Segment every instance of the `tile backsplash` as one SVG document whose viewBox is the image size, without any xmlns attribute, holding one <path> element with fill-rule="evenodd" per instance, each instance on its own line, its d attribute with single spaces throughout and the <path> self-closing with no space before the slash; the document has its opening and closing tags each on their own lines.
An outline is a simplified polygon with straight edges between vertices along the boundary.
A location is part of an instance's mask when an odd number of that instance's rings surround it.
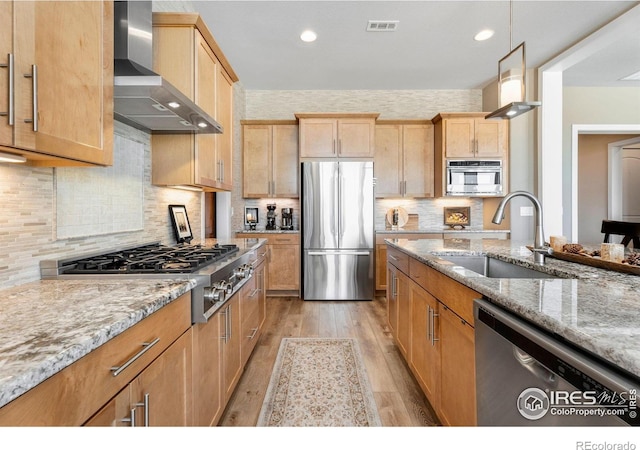
<svg viewBox="0 0 640 450">
<path fill-rule="evenodd" d="M 56 202 L 68 202 L 69 191 L 60 198 L 56 189 L 55 169 L 0 164 L 0 204 L 3 212 L 0 221 L 0 289 L 40 279 L 39 260 L 67 257 L 76 254 L 93 252 L 157 241 L 168 243 L 175 243 L 168 212 L 168 204 L 185 204 L 194 236 L 201 236 L 201 193 L 151 186 L 151 152 L 150 135 L 117 122 L 113 124 L 116 136 L 114 143 L 116 156 L 124 149 L 140 151 L 143 165 L 142 197 L 136 193 L 134 201 L 143 205 L 142 228 L 137 231 L 114 232 L 106 234 L 96 226 L 87 224 L 83 232 L 94 236 L 61 238 L 56 236 Z M 117 170 L 108 178 L 78 176 L 73 198 L 83 204 L 97 203 L 95 189 L 106 191 L 121 179 L 126 180 L 130 175 L 127 169 L 119 168 L 119 163 L 109 170 Z M 106 169 L 71 168 L 70 171 L 90 171 Z"/>
</svg>

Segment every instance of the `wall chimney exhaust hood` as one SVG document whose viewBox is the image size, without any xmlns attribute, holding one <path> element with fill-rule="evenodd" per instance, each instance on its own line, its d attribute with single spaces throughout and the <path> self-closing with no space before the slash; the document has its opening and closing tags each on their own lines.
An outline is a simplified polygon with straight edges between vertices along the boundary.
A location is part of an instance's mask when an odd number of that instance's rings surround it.
<svg viewBox="0 0 640 450">
<path fill-rule="evenodd" d="M 223 128 L 212 117 L 176 88 L 151 70 L 153 49 L 152 44 L 153 29 L 152 24 L 152 1 L 114 1 L 114 119 L 144 131 L 155 134 L 223 133 Z"/>
</svg>

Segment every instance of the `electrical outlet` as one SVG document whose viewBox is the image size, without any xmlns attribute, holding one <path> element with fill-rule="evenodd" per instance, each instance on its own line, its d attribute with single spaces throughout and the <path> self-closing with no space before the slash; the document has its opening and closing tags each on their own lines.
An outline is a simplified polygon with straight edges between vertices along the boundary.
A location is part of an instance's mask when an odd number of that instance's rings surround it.
<svg viewBox="0 0 640 450">
<path fill-rule="evenodd" d="M 523 217 L 529 216 L 533 216 L 534 214 L 534 207 L 532 206 L 523 206 L 521 207 L 520 208 L 520 215 Z"/>
</svg>

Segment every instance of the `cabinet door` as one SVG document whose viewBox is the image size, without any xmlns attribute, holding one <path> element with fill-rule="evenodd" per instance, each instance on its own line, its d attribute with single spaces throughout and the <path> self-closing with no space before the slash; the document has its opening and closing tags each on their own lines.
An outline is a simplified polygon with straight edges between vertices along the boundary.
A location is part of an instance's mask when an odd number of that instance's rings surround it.
<svg viewBox="0 0 640 450">
<path fill-rule="evenodd" d="M 387 246 L 384 244 L 376 244 L 376 290 L 387 290 Z"/>
<path fill-rule="evenodd" d="M 457 118 L 453 119 L 444 119 L 445 133 L 445 156 L 448 158 L 471 158 L 475 156 L 474 118 Z"/>
<path fill-rule="evenodd" d="M 131 401 L 143 405 L 136 411 L 136 426 L 192 426 L 192 329 L 190 328 L 137 377 L 131 384 Z"/>
<path fill-rule="evenodd" d="M 256 286 L 259 290 L 258 296 L 259 308 L 259 326 L 261 330 L 264 325 L 266 317 L 266 297 L 265 268 L 265 264 L 264 259 L 255 269 L 254 273 L 257 279 Z M 258 251 L 266 250 L 266 248 L 263 248 Z"/>
<path fill-rule="evenodd" d="M 129 427 L 133 426 L 132 419 L 135 415 L 136 407 L 131 405 L 130 387 L 128 385 L 110 401 L 96 414 L 83 425 L 86 426 L 113 427 Z"/>
<path fill-rule="evenodd" d="M 294 125 L 273 125 L 272 163 L 273 183 L 271 195 L 275 197 L 283 198 L 298 198 L 298 174 L 299 170 L 298 157 L 298 126 Z"/>
<path fill-rule="evenodd" d="M 338 128 L 336 119 L 320 118 L 310 118 L 308 119 L 300 119 L 299 123 L 300 141 L 300 157 L 330 157 L 337 156 L 337 150 Z"/>
<path fill-rule="evenodd" d="M 440 321 L 441 383 L 440 416 L 445 425 L 458 426 L 476 426 L 475 361 L 475 352 L 474 329 L 466 322 L 441 303 L 439 307 Z"/>
<path fill-rule="evenodd" d="M 475 126 L 476 152 L 476 157 L 503 157 L 506 153 L 508 145 L 508 140 L 507 125 L 503 121 L 476 119 Z"/>
<path fill-rule="evenodd" d="M 405 184 L 405 188 L 403 194 L 410 197 L 422 198 L 434 196 L 434 142 L 433 125 L 409 125 L 403 125 L 403 161 L 402 165 L 403 169 L 403 179 Z"/>
<path fill-rule="evenodd" d="M 410 363 L 417 378 L 431 404 L 436 408 L 439 403 L 440 363 L 439 324 L 437 313 L 438 303 L 436 299 L 416 284 L 412 283 L 410 288 L 411 304 L 411 318 L 412 322 L 411 333 L 411 352 Z"/>
<path fill-rule="evenodd" d="M 269 244 L 268 247 L 268 261 L 267 290 L 299 290 L 300 262 L 300 245 L 290 245 L 292 244 L 274 245 Z"/>
<path fill-rule="evenodd" d="M 241 344 L 239 298 L 237 294 L 225 306 L 221 316 L 223 343 L 222 347 L 223 357 L 223 396 L 225 405 L 231 396 L 240 377 L 242 369 L 241 360 Z"/>
<path fill-rule="evenodd" d="M 338 119 L 338 156 L 343 157 L 373 157 L 375 152 L 375 120 L 367 118 L 352 118 L 348 119 Z"/>
<path fill-rule="evenodd" d="M 193 389 L 194 411 L 194 426 L 214 426 L 223 410 L 221 381 L 222 377 L 221 340 L 220 315 L 216 314 L 205 323 L 194 324 L 193 347 Z"/>
<path fill-rule="evenodd" d="M 10 75 L 9 64 L 9 58 L 14 56 L 13 45 L 13 2 L 7 1 L 1 1 L 0 6 L 0 105 L 0 134 L 0 145 L 9 146 L 13 146 L 13 126 L 9 124 L 9 111 L 10 107 L 9 84 Z"/>
<path fill-rule="evenodd" d="M 112 164 L 113 110 L 113 2 L 66 1 L 62 2 L 25 2 L 19 1 L 14 3 L 15 102 L 16 108 L 15 133 L 15 146 L 80 161 L 101 164 Z"/>
<path fill-rule="evenodd" d="M 397 318 L 397 342 L 401 352 L 407 360 L 409 359 L 410 351 L 411 312 L 410 301 L 409 278 L 403 273 L 399 271 L 396 274 L 396 284 Z"/>
<path fill-rule="evenodd" d="M 215 134 L 216 144 L 216 160 L 219 165 L 219 188 L 224 190 L 231 191 L 233 184 L 233 82 L 220 63 L 216 63 L 218 67 L 216 99 L 217 103 L 215 119 L 223 126 L 223 134 Z"/>
<path fill-rule="evenodd" d="M 241 326 L 240 330 L 241 336 L 241 363 L 243 367 L 246 364 L 252 352 L 259 337 L 260 307 L 259 297 L 260 291 L 257 286 L 257 278 L 254 274 L 242 288 L 239 293 L 240 301 L 240 306 Z"/>
<path fill-rule="evenodd" d="M 271 170 L 272 140 L 272 126 L 268 125 L 243 125 L 243 197 L 248 198 L 262 198 L 270 196 Z"/>
<path fill-rule="evenodd" d="M 387 291 L 387 318 L 391 333 L 397 339 L 398 312 L 397 295 L 397 275 L 398 269 L 391 264 L 387 264 L 387 278 L 388 282 Z"/>
<path fill-rule="evenodd" d="M 380 198 L 401 196 L 402 170 L 402 125 L 377 125 L 375 129 L 375 144 L 374 169 L 376 180 L 376 197 Z M 384 263 L 386 266 L 386 257 Z"/>
<path fill-rule="evenodd" d="M 196 54 L 196 66 L 195 103 L 214 118 L 216 115 L 216 80 L 219 63 L 203 37 L 196 30 L 195 34 Z M 196 184 L 214 187 L 221 177 L 219 161 L 216 155 L 216 134 L 198 134 L 196 138 L 195 163 L 193 168 L 195 172 L 194 179 Z"/>
</svg>

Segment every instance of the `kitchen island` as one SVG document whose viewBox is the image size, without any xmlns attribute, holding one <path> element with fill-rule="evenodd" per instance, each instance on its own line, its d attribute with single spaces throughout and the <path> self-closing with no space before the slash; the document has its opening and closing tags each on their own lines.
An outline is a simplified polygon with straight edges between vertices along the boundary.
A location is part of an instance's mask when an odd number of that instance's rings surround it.
<svg viewBox="0 0 640 450">
<path fill-rule="evenodd" d="M 575 345 L 640 378 L 640 320 L 640 277 L 559 260 L 547 256 L 545 266 L 535 266 L 531 252 L 526 247 L 529 243 L 520 243 L 508 240 L 430 239 L 426 240 L 388 239 L 386 243 L 484 296 L 495 303 Z M 550 279 L 511 279 L 489 278 L 450 263 L 442 258 L 449 255 L 486 255 L 561 277 Z"/>
</svg>

